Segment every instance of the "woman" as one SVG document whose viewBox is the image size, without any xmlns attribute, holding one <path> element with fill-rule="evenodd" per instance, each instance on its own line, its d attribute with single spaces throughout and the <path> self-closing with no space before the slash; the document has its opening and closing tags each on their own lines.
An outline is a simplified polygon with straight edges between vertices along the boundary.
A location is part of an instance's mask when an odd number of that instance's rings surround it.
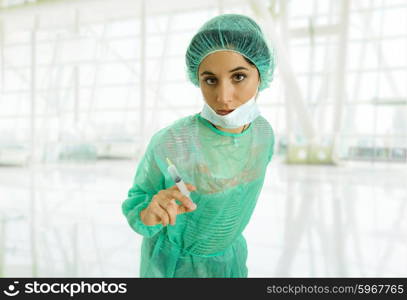
<svg viewBox="0 0 407 300">
<path fill-rule="evenodd" d="M 193 38 L 186 53 L 186 61 L 189 79 L 201 89 L 205 103 L 201 112 L 181 119 L 154 134 L 138 167 L 132 188 L 122 206 L 123 213 L 132 229 L 143 236 L 140 272 L 140 277 L 247 277 L 247 245 L 242 233 L 250 218 L 263 185 L 266 168 L 273 154 L 274 138 L 271 126 L 259 113 L 256 102 L 258 92 L 267 87 L 272 78 L 274 67 L 274 57 L 264 38 L 262 31 L 253 20 L 243 15 L 224 14 L 207 21 Z M 181 193 L 167 171 L 167 157 L 174 163 L 191 193 L 189 198 Z"/>
</svg>

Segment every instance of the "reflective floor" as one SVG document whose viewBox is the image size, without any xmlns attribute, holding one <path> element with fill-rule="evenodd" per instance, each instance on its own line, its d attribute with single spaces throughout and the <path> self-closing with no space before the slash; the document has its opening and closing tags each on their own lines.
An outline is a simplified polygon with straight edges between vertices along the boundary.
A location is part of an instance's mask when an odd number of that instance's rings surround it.
<svg viewBox="0 0 407 300">
<path fill-rule="evenodd" d="M 347 162 L 340 166 L 314 166 L 284 165 L 277 156 L 269 166 L 265 184 L 255 211 L 245 233 L 249 249 L 248 265 L 250 277 L 407 277 L 407 164 L 353 163 Z M 141 237 L 131 230 L 121 212 L 120 206 L 131 185 L 137 162 L 126 160 L 107 160 L 94 163 L 71 163 L 42 166 L 32 170 L 14 167 L 0 167 L 0 277 L 138 277 L 139 251 Z"/>
</svg>

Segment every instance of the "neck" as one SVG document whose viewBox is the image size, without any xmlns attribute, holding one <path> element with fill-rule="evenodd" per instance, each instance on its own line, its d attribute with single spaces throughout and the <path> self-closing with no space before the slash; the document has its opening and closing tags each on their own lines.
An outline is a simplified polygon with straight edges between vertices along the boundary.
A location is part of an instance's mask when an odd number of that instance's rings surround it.
<svg viewBox="0 0 407 300">
<path fill-rule="evenodd" d="M 223 128 L 219 126 L 212 124 L 213 126 L 222 131 L 230 133 L 241 133 L 250 125 L 248 124 L 247 124 L 238 128 L 229 129 L 227 128 Z"/>
</svg>

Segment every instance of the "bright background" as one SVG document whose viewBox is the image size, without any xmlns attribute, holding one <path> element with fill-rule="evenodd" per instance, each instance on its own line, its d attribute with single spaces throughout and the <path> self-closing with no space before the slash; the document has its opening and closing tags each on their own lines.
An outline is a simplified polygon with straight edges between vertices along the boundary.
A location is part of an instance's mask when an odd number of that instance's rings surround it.
<svg viewBox="0 0 407 300">
<path fill-rule="evenodd" d="M 206 20 L 221 13 L 241 13 L 256 19 L 277 51 L 277 67 L 271 87 L 260 94 L 259 103 L 263 115 L 273 127 L 276 135 L 276 148 L 256 210 L 245 232 L 249 247 L 249 277 L 359 277 L 407 276 L 407 83 L 407 2 L 403 0 L 281 0 L 267 1 L 219 0 L 175 1 L 85 0 L 12 1 L 2 0 L 0 4 L 0 277 L 138 277 L 140 237 L 127 224 L 120 207 L 130 187 L 139 160 L 152 134 L 182 117 L 199 112 L 203 103 L 200 90 L 187 81 L 184 58 L 187 46 L 193 35 Z"/>
</svg>

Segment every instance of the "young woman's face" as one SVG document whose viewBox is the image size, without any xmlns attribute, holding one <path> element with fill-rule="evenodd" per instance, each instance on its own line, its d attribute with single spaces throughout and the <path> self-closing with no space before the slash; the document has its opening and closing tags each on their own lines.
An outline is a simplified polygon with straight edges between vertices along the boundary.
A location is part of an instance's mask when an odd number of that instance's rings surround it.
<svg viewBox="0 0 407 300">
<path fill-rule="evenodd" d="M 231 51 L 218 51 L 207 56 L 201 63 L 198 70 L 199 74 L 200 87 L 205 100 L 210 107 L 219 114 L 224 115 L 229 113 L 252 98 L 256 94 L 259 83 L 259 75 L 256 67 L 247 62 L 241 54 Z"/>
</svg>

